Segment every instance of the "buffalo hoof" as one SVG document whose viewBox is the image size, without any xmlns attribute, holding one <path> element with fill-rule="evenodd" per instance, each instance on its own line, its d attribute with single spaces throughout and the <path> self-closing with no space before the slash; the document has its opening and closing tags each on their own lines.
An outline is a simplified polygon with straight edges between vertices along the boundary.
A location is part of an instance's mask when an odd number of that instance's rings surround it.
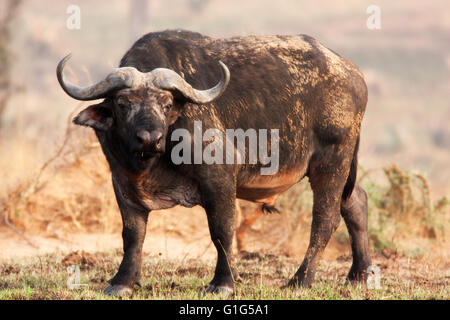
<svg viewBox="0 0 450 320">
<path fill-rule="evenodd" d="M 129 287 L 122 285 L 109 285 L 103 290 L 103 294 L 106 295 L 113 296 L 117 296 L 122 297 L 127 296 L 132 294 L 132 289 Z"/>
<path fill-rule="evenodd" d="M 220 294 L 225 296 L 229 296 L 233 295 L 233 289 L 226 286 L 220 286 L 210 285 L 205 289 L 205 293 L 207 293 Z"/>
<path fill-rule="evenodd" d="M 350 285 L 357 286 L 366 285 L 371 290 L 373 286 L 378 287 L 379 285 L 381 273 L 380 275 L 380 268 L 375 265 L 370 265 L 367 269 L 362 271 L 356 272 L 350 272 L 345 282 L 345 285 Z"/>
<path fill-rule="evenodd" d="M 291 278 L 288 283 L 283 287 L 281 288 L 287 289 L 291 289 L 298 290 L 302 288 L 312 288 L 313 278 L 309 277 L 310 278 L 304 277 L 303 277 L 300 279 L 296 277 Z"/>
<path fill-rule="evenodd" d="M 362 272 L 355 275 L 356 274 L 348 275 L 345 281 L 344 286 L 349 286 L 357 287 L 366 286 L 367 282 L 367 274 L 364 272 Z"/>
<path fill-rule="evenodd" d="M 356 287 L 360 286 L 364 286 L 366 283 L 365 281 L 361 280 L 351 279 L 347 278 L 345 281 L 344 286 L 348 286 L 350 285 Z"/>
</svg>

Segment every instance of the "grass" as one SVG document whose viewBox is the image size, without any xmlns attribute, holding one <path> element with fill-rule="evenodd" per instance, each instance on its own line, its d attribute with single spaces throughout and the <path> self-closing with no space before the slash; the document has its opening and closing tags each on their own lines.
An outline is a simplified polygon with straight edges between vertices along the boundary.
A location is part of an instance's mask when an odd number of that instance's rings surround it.
<svg viewBox="0 0 450 320">
<path fill-rule="evenodd" d="M 344 286 L 344 279 L 350 265 L 349 258 L 343 257 L 336 262 L 321 262 L 313 288 L 303 288 L 296 290 L 282 288 L 298 266 L 298 262 L 290 258 L 266 254 L 259 254 L 250 259 L 241 259 L 236 263 L 242 280 L 236 283 L 235 294 L 231 299 L 269 300 L 288 299 L 314 300 L 319 299 L 333 300 L 350 299 L 449 299 L 448 279 L 449 275 L 444 272 L 430 275 L 427 270 L 431 267 L 423 260 L 418 267 L 405 257 L 397 257 L 394 261 L 380 256 L 375 257 L 382 270 L 381 289 L 371 290 L 362 287 Z M 37 258 L 5 263 L 0 268 L 0 299 L 121 299 L 102 295 L 101 291 L 117 269 L 121 256 L 121 252 L 111 252 L 107 253 L 88 254 L 88 260 L 80 261 L 80 283 L 85 285 L 78 290 L 68 288 L 66 283 L 68 278 L 67 267 L 68 261 L 57 254 L 46 255 Z M 148 256 L 144 258 L 142 288 L 136 288 L 132 296 L 123 299 L 194 299 L 225 299 L 222 295 L 202 294 L 213 274 L 214 265 L 196 260 L 167 260 L 157 256 Z M 401 275 L 396 268 L 387 268 L 393 263 L 400 267 Z"/>
</svg>

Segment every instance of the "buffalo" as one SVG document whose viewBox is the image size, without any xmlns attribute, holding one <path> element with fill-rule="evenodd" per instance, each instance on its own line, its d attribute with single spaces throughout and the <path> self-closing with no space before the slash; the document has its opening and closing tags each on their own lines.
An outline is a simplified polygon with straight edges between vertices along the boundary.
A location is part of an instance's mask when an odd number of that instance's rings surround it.
<svg viewBox="0 0 450 320">
<path fill-rule="evenodd" d="M 249 36 L 217 39 L 184 30 L 169 30 L 147 34 L 139 39 L 121 59 L 119 68 L 113 70 L 106 78 L 91 86 L 83 87 L 72 84 L 64 78 L 63 69 L 70 55 L 61 60 L 57 67 L 57 76 L 62 89 L 76 100 L 104 100 L 86 108 L 75 117 L 73 123 L 94 129 L 110 167 L 115 194 L 123 221 L 123 243 L 124 255 L 118 271 L 104 290 L 105 294 L 121 295 L 131 293 L 134 286 L 140 283 L 143 244 L 150 210 L 164 209 L 179 205 L 187 207 L 202 206 L 206 212 L 211 238 L 217 250 L 217 262 L 213 278 L 205 292 L 232 294 L 238 276 L 232 257 L 232 241 L 235 229 L 235 199 L 243 199 L 259 203 L 270 211 L 277 196 L 305 177 L 309 179 L 314 198 L 310 243 L 302 263 L 287 285 L 291 287 L 311 286 L 321 254 L 343 216 L 351 238 L 353 262 L 346 281 L 363 284 L 367 279 L 367 269 L 371 263 L 368 245 L 367 196 L 363 189 L 356 184 L 357 158 L 361 124 L 367 103 L 367 88 L 362 74 L 355 65 L 307 35 L 283 36 Z M 220 148 L 215 149 L 213 161 L 201 158 L 202 153 L 216 140 L 224 139 L 229 142 L 228 130 L 242 130 L 246 144 L 239 149 L 236 136 L 232 135 L 224 154 Z M 249 144 L 254 132 L 277 133 L 256 149 Z M 220 161 L 234 151 L 246 161 Z M 199 139 L 193 139 L 198 130 L 198 123 L 205 134 Z M 274 170 L 264 172 L 269 163 Z M 267 161 L 270 152 L 273 163 Z"/>
</svg>

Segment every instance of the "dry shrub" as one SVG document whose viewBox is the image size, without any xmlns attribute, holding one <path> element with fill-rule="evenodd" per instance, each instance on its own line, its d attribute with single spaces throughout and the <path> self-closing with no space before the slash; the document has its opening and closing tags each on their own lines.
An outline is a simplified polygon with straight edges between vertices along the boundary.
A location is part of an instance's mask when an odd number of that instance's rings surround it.
<svg viewBox="0 0 450 320">
<path fill-rule="evenodd" d="M 10 222 L 16 227 L 23 231 L 53 235 L 63 232 L 109 232 L 118 230 L 120 226 L 120 216 L 113 193 L 109 169 L 96 137 L 92 130 L 75 126 L 70 122 L 73 114 L 69 118 L 63 143 L 54 155 L 44 163 L 38 174 L 21 183 L 8 192 L 7 196 L 0 202 L 0 208 L 6 223 Z"/>
<path fill-rule="evenodd" d="M 99 259 L 96 255 L 89 253 L 86 252 L 82 250 L 78 250 L 73 252 L 72 252 L 65 256 L 61 262 L 61 264 L 67 267 L 67 266 L 76 265 L 80 266 L 83 268 L 91 267 L 99 264 Z"/>
<path fill-rule="evenodd" d="M 385 201 L 383 205 L 386 210 L 386 215 L 391 215 L 394 219 L 402 222 L 407 228 L 398 231 L 406 231 L 408 234 L 412 232 L 417 235 L 434 238 L 438 235 L 433 219 L 432 206 L 430 196 L 430 189 L 427 181 L 421 174 L 414 174 L 407 171 L 402 171 L 395 165 L 384 169 L 385 174 L 389 181 L 390 186 L 385 196 Z"/>
<path fill-rule="evenodd" d="M 400 170 L 395 164 L 382 170 L 388 183 L 381 183 L 369 178 L 369 174 L 365 173 L 361 182 L 369 197 L 369 230 L 371 242 L 374 248 L 380 250 L 392 248 L 396 249 L 405 247 L 408 242 L 414 242 L 419 243 L 423 240 L 445 240 L 445 234 L 448 227 L 448 202 L 445 197 L 439 200 L 433 205 L 431 198 L 430 188 L 427 180 L 423 175 L 406 170 Z"/>
</svg>

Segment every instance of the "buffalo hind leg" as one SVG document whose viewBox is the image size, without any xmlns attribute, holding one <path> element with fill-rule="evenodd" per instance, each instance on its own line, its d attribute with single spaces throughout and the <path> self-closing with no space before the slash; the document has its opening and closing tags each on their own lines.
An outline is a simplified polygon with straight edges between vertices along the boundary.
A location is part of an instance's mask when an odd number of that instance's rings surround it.
<svg viewBox="0 0 450 320">
<path fill-rule="evenodd" d="M 340 222 L 340 207 L 342 191 L 346 181 L 346 177 L 338 174 L 331 170 L 319 170 L 311 165 L 311 172 L 309 176 L 310 183 L 313 193 L 313 208 L 310 241 L 308 248 L 303 261 L 293 278 L 289 281 L 288 286 L 293 287 L 303 286 L 304 287 L 310 287 L 314 279 L 317 265 L 324 250 L 332 235 L 337 228 Z"/>
<path fill-rule="evenodd" d="M 343 199 L 341 205 L 341 214 L 345 222 L 350 235 L 353 259 L 353 263 L 347 278 L 351 283 L 367 282 L 367 269 L 371 264 L 371 260 L 369 252 L 368 237 L 368 215 L 367 196 L 364 190 L 359 185 L 355 185 L 353 192 L 348 199 Z"/>
</svg>

